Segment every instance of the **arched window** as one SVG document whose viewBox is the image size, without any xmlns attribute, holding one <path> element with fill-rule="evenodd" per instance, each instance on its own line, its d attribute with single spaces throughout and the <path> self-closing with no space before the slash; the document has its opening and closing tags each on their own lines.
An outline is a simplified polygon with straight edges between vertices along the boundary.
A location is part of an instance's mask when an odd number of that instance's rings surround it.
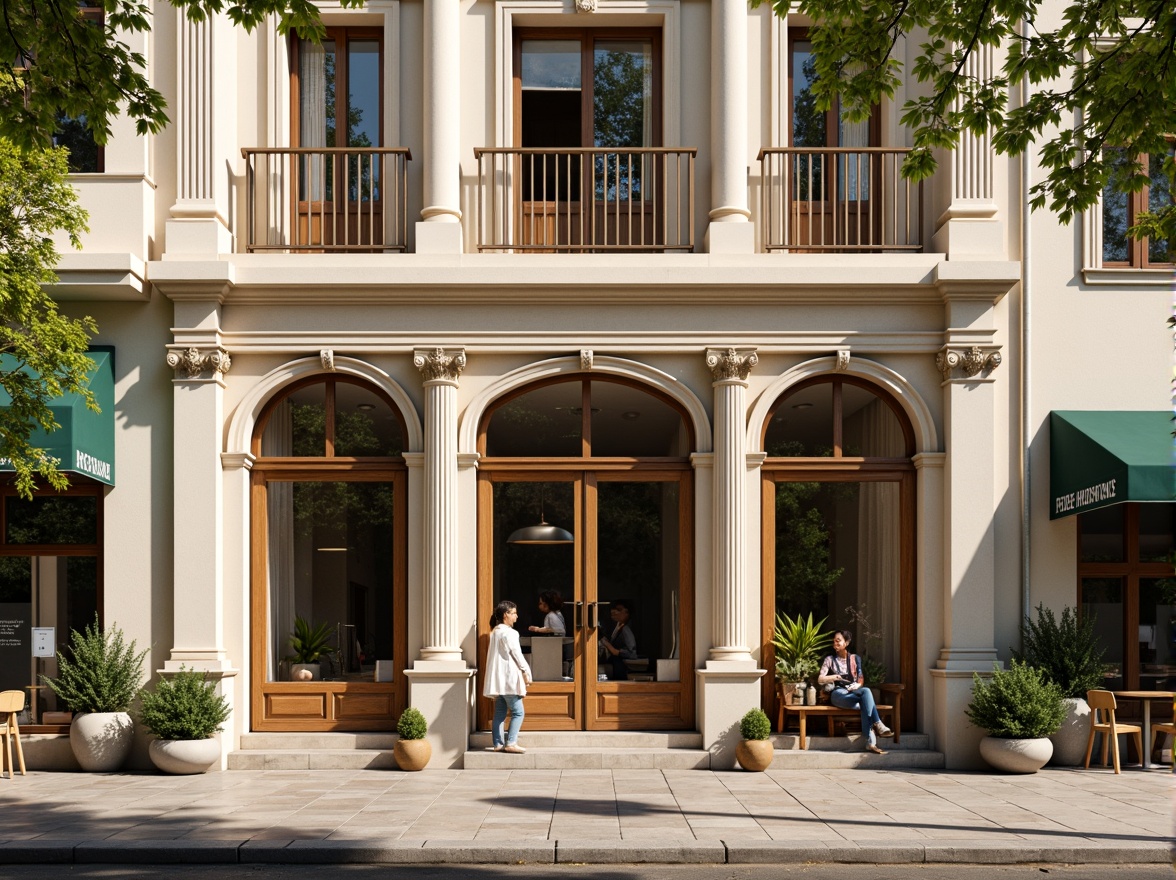
<svg viewBox="0 0 1176 880">
<path fill-rule="evenodd" d="M 528 386 L 498 400 L 482 419 L 479 435 L 479 624 L 484 624 L 497 601 L 510 598 L 520 606 L 519 630 L 535 672 L 526 722 L 529 729 L 679 729 L 693 726 L 692 621 L 693 607 L 692 432 L 682 408 L 652 389 L 635 383 L 595 375 L 566 377 Z M 632 636 L 623 658 L 609 653 L 600 640 L 614 635 L 619 640 Z M 563 633 L 531 632 L 531 626 L 549 629 L 549 614 L 561 614 Z M 486 651 L 489 629 L 480 630 L 480 651 Z M 486 706 L 480 703 L 480 725 L 489 726 Z"/>
<path fill-rule="evenodd" d="M 406 432 L 402 415 L 385 393 L 350 377 L 316 376 L 292 385 L 268 404 L 258 421 L 253 438 L 252 551 L 254 728 L 261 730 L 348 730 L 389 729 L 403 703 L 402 684 L 406 654 L 405 609 L 405 469 L 402 454 Z M 322 643 L 306 649 L 305 641 Z"/>
<path fill-rule="evenodd" d="M 813 615 L 815 620 L 826 619 L 825 629 L 850 629 L 855 636 L 851 649 L 862 655 L 866 669 L 876 681 L 903 682 L 910 692 L 915 683 L 914 580 L 914 431 L 900 406 L 883 390 L 855 377 L 817 376 L 787 390 L 773 406 L 763 430 L 764 520 L 763 581 L 763 642 L 768 655 L 776 615 Z"/>
</svg>

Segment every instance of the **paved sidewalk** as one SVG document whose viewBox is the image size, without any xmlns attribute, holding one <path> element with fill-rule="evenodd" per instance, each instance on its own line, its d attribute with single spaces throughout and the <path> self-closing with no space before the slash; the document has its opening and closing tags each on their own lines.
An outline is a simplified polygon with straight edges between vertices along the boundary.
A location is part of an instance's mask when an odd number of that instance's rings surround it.
<svg viewBox="0 0 1176 880">
<path fill-rule="evenodd" d="M 0 781 L 0 863 L 253 862 L 290 863 L 796 863 L 800 862 L 955 863 L 1157 863 L 1171 859 L 1173 776 L 1168 772 L 1049 769 L 1027 776 L 911 770 L 770 771 L 766 773 L 638 770 L 630 771 L 236 771 L 187 777 L 135 774 L 34 773 Z"/>
</svg>

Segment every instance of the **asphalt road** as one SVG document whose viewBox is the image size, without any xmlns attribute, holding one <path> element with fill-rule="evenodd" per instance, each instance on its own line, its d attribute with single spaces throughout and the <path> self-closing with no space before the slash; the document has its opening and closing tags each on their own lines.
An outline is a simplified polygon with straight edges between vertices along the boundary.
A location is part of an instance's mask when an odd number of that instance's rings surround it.
<svg viewBox="0 0 1176 880">
<path fill-rule="evenodd" d="M 347 880 L 540 880 L 551 877 L 572 880 L 781 880 L 997 880 L 1172 880 L 1173 866 L 1158 864 L 1154 865 L 1020 865 L 1016 866 L 896 865 L 689 866 L 685 865 L 585 866 L 570 865 L 522 866 L 428 866 L 218 865 L 196 866 L 40 865 L 0 865 L 0 878 L 7 880 L 44 880 L 47 874 L 83 880 L 247 880 L 321 880 L 325 876 Z"/>
</svg>

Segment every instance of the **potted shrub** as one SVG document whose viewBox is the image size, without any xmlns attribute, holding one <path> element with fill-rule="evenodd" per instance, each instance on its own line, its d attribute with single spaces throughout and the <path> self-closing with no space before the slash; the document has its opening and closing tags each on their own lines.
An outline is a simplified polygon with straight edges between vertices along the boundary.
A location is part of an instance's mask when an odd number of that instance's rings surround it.
<svg viewBox="0 0 1176 880">
<path fill-rule="evenodd" d="M 127 710 L 139 692 L 143 676 L 141 664 L 148 651 L 136 652 L 136 642 L 125 643 L 122 631 L 115 625 L 104 631 L 96 615 L 94 623 L 85 627 L 84 633 L 72 630 L 68 649 L 57 654 L 58 672 L 56 677 L 42 676 L 42 681 L 74 715 L 70 729 L 71 750 L 83 770 L 94 772 L 116 771 L 124 762 L 133 744 L 133 722 Z"/>
<path fill-rule="evenodd" d="M 1053 747 L 1048 737 L 1059 728 L 1064 717 L 1061 689 L 1038 669 L 1014 659 L 1007 671 L 995 666 L 992 676 L 986 681 L 977 674 L 973 675 L 973 696 L 966 713 L 973 724 L 987 731 L 988 735 L 980 743 L 980 754 L 994 769 L 1018 773 L 1032 773 L 1040 769 L 1051 758 Z"/>
<path fill-rule="evenodd" d="M 182 668 L 174 676 L 160 680 L 153 691 L 143 691 L 140 720 L 157 738 L 149 744 L 149 755 L 156 767 L 166 772 L 177 774 L 204 773 L 219 760 L 221 753 L 220 743 L 212 736 L 221 730 L 230 713 L 225 697 L 217 693 L 215 684 L 206 680 L 206 674 Z"/>
<path fill-rule="evenodd" d="M 765 770 L 771 765 L 774 755 L 774 748 L 770 740 L 771 724 L 766 714 L 760 708 L 752 708 L 742 718 L 740 724 L 741 739 L 736 748 L 736 760 L 746 770 L 760 772 Z"/>
<path fill-rule="evenodd" d="M 811 613 L 805 618 L 798 616 L 794 619 L 785 613 L 777 615 L 776 626 L 772 641 L 775 653 L 777 678 L 781 685 L 782 698 L 788 700 L 793 692 L 798 689 L 803 690 L 806 685 L 814 680 L 819 671 L 821 658 L 830 649 L 832 634 L 822 631 L 826 618 L 814 623 Z"/>
<path fill-rule="evenodd" d="M 290 640 L 292 655 L 287 658 L 291 663 L 291 679 L 295 681 L 311 681 L 321 679 L 321 659 L 332 652 L 329 642 L 333 632 L 331 625 L 325 622 L 313 625 L 300 616 L 296 616 L 294 630 Z"/>
<path fill-rule="evenodd" d="M 1088 615 L 1080 621 L 1075 609 L 1064 607 L 1059 621 L 1051 609 L 1039 604 L 1036 609 L 1036 621 L 1026 617 L 1021 628 L 1022 650 L 1013 652 L 1012 657 L 1041 670 L 1047 678 L 1060 686 L 1066 713 L 1062 726 L 1050 737 L 1054 747 L 1051 763 L 1064 766 L 1077 766 L 1083 763 L 1090 731 L 1090 709 L 1085 698 L 1088 690 L 1104 687 L 1105 681 L 1104 649 L 1099 646 L 1095 633 L 1093 616 Z"/>
<path fill-rule="evenodd" d="M 397 724 L 398 739 L 394 745 L 394 757 L 401 770 L 416 771 L 423 769 L 431 758 L 431 745 L 425 737 L 427 732 L 427 723 L 422 713 L 417 708 L 409 707 L 402 712 Z"/>
</svg>

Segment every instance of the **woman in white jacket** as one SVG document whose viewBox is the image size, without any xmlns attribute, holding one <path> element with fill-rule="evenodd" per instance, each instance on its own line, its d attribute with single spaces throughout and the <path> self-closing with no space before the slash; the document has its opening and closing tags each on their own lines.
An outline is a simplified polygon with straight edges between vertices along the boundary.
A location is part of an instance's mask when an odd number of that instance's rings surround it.
<svg viewBox="0 0 1176 880">
<path fill-rule="evenodd" d="M 484 683 L 484 696 L 493 698 L 495 702 L 492 730 L 493 743 L 492 750 L 520 754 L 526 750 L 517 744 L 517 737 L 524 717 L 523 698 L 526 693 L 526 686 L 531 680 L 530 669 L 521 652 L 519 635 L 513 627 L 518 617 L 517 605 L 507 599 L 496 604 L 491 622 L 491 631 Z M 504 738 L 503 727 L 508 714 L 511 720 Z"/>
</svg>

